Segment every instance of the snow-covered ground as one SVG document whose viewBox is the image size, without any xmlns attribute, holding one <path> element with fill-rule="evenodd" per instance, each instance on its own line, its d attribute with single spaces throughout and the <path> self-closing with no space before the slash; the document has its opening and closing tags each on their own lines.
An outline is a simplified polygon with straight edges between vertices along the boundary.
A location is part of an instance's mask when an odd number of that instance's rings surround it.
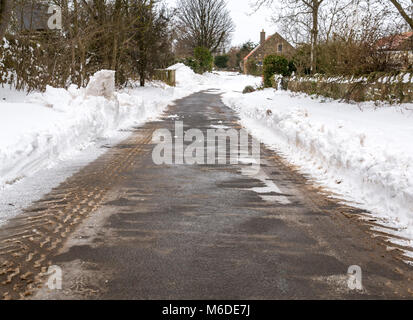
<svg viewBox="0 0 413 320">
<path fill-rule="evenodd" d="M 25 207 L 45 194 L 82 166 L 95 159 L 104 151 L 100 146 L 109 143 L 116 143 L 127 137 L 125 129 L 142 124 L 151 119 L 157 119 L 173 101 L 191 94 L 197 91 L 218 88 L 222 90 L 241 90 L 247 85 L 257 84 L 257 79 L 253 77 L 239 76 L 233 73 L 211 73 L 203 75 L 196 75 L 186 66 L 179 64 L 171 67 L 177 70 L 177 85 L 174 89 L 158 82 L 150 83 L 144 88 L 137 87 L 114 91 L 113 73 L 109 71 L 100 72 L 92 79 L 87 88 L 77 88 L 72 86 L 68 90 L 48 87 L 45 93 L 34 93 L 27 95 L 23 92 L 18 92 L 9 88 L 0 88 L 0 223 L 17 214 Z"/>
<path fill-rule="evenodd" d="M 177 70 L 177 87 L 184 88 L 190 92 L 196 92 L 204 90 L 216 89 L 217 92 L 236 92 L 241 93 L 246 86 L 258 86 L 262 83 L 262 78 L 247 75 L 243 75 L 235 72 L 214 72 L 201 75 L 193 73 L 191 69 L 180 63 L 169 68 Z"/>
<path fill-rule="evenodd" d="M 235 92 L 227 92 L 224 96 L 224 102 L 239 113 L 243 124 L 252 134 L 273 149 L 278 151 L 291 163 L 301 168 L 302 172 L 312 177 L 315 181 L 341 198 L 369 211 L 385 224 L 399 228 L 398 234 L 413 240 L 413 105 L 387 106 L 375 107 L 373 103 L 355 104 L 344 103 L 271 89 L 265 90 L 243 95 Z"/>
<path fill-rule="evenodd" d="M 112 92 L 112 97 L 107 98 L 87 92 L 89 88 L 78 89 L 72 86 L 67 90 L 48 87 L 45 93 L 34 93 L 25 98 L 25 102 L 0 102 L 0 188 L 4 188 L 32 174 L 41 169 L 53 167 L 57 162 L 72 157 L 78 152 L 93 144 L 97 139 L 108 138 L 116 134 L 120 129 L 139 124 L 152 117 L 159 115 L 170 102 L 186 94 L 177 89 L 152 85 L 146 88 L 139 88 L 117 92 Z"/>
</svg>

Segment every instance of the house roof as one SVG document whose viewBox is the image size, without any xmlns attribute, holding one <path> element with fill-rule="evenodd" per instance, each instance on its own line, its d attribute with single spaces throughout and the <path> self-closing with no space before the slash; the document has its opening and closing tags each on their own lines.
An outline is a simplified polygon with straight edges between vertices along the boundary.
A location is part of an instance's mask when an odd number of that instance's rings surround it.
<svg viewBox="0 0 413 320">
<path fill-rule="evenodd" d="M 249 59 L 248 58 L 256 52 L 262 45 L 262 44 L 259 44 L 256 48 L 251 51 L 243 60 L 245 61 Z M 283 39 L 279 33 L 276 33 L 272 35 L 268 37 L 267 37 L 263 44 L 269 40 L 275 36 L 277 36 L 277 35 Z"/>
<path fill-rule="evenodd" d="M 408 32 L 400 34 L 389 36 L 381 39 L 377 41 L 377 47 L 383 50 L 402 50 L 407 48 L 403 48 L 405 43 L 409 40 L 413 41 L 413 32 Z"/>
<path fill-rule="evenodd" d="M 244 59 L 244 61 L 248 60 L 249 57 L 256 51 L 261 47 L 261 44 L 259 45 L 248 54 Z"/>
</svg>

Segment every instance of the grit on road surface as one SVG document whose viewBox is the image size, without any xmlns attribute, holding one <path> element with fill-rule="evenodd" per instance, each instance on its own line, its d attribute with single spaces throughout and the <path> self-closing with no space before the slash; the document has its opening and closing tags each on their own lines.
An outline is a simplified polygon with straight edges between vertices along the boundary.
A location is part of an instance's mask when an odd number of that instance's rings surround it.
<svg viewBox="0 0 413 320">
<path fill-rule="evenodd" d="M 164 128 L 174 132 L 175 120 L 184 121 L 185 129 L 196 128 L 204 131 L 221 126 L 240 129 L 236 114 L 224 105 L 215 91 L 197 93 L 178 101 L 168 109 L 164 119 L 134 129 L 130 138 L 117 146 L 107 146 L 108 151 L 96 161 L 90 164 L 0 229 L 0 292 L 4 299 L 301 299 L 330 299 L 413 298 L 412 268 L 402 261 L 401 251 L 388 249 L 384 241 L 386 236 L 369 230 L 375 223 L 367 213 L 338 203 L 318 190 L 306 179 L 283 162 L 277 154 L 261 146 L 261 170 L 256 177 L 243 174 L 248 164 L 226 165 L 154 165 L 152 158 L 152 135 L 155 129 Z M 48 290 L 44 273 L 50 265 L 60 266 L 63 272 L 63 290 Z M 347 270 L 352 264 L 362 267 L 363 291 L 351 291 L 347 283 Z"/>
</svg>

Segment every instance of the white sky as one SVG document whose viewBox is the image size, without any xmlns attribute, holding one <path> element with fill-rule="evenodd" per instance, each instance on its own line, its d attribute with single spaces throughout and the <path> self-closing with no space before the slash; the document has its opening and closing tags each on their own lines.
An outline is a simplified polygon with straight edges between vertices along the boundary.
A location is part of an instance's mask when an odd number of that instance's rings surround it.
<svg viewBox="0 0 413 320">
<path fill-rule="evenodd" d="M 239 45 L 249 40 L 258 43 L 260 38 L 260 33 L 263 28 L 267 32 L 267 36 L 277 32 L 275 25 L 270 20 L 272 10 L 266 7 L 261 9 L 256 13 L 249 15 L 254 12 L 249 5 L 252 0 L 227 0 L 229 10 L 236 27 L 232 40 L 232 45 Z M 166 0 L 171 6 L 175 6 L 176 0 Z"/>
</svg>

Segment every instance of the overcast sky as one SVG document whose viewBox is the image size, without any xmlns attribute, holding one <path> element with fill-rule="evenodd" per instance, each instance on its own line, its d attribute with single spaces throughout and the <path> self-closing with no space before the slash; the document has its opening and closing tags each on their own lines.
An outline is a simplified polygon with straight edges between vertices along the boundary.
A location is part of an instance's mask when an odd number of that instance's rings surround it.
<svg viewBox="0 0 413 320">
<path fill-rule="evenodd" d="M 272 34 L 276 32 L 276 27 L 271 23 L 270 18 L 272 13 L 270 9 L 264 8 L 255 13 L 250 15 L 253 11 L 249 5 L 251 0 L 227 0 L 229 10 L 236 26 L 236 29 L 233 35 L 232 45 L 238 45 L 250 40 L 258 44 L 260 37 L 260 32 L 264 28 L 268 35 Z M 165 0 L 173 6 L 174 6 L 177 0 Z"/>
</svg>

